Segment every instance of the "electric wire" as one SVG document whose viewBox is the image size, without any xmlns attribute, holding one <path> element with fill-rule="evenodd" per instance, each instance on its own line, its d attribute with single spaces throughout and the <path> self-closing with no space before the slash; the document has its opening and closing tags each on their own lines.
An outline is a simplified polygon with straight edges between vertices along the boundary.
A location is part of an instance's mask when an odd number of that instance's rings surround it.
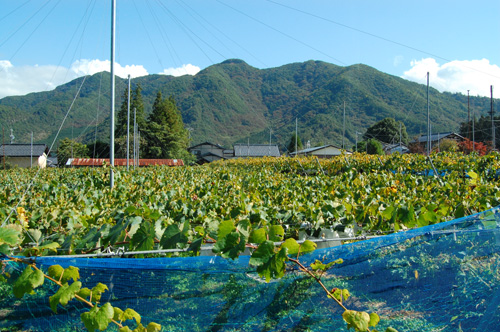
<svg viewBox="0 0 500 332">
<path fill-rule="evenodd" d="M 4 16 L 0 18 L 0 22 L 11 15 L 24 6 L 31 1 L 29 0 L 21 4 L 17 7 L 8 13 L 4 15 Z"/>
<path fill-rule="evenodd" d="M 266 0 L 266 1 L 301 13 L 336 25 L 355 31 L 359 33 L 367 35 L 371 37 L 379 39 L 389 43 L 409 49 L 423 54 L 437 58 L 447 62 L 451 62 L 452 60 L 443 57 L 415 47 L 399 42 L 392 40 L 388 38 L 384 37 L 356 28 L 350 26 L 327 18 L 302 10 L 277 2 L 273 0 Z M 496 78 L 500 78 L 500 77 L 484 71 L 468 66 L 464 66 L 470 69 Z"/>
<path fill-rule="evenodd" d="M 257 22 L 262 25 L 263 25 L 272 30 L 288 38 L 321 54 L 335 61 L 344 65 L 348 65 L 346 63 L 318 49 L 313 46 L 306 43 L 270 25 L 258 19 L 247 14 L 236 8 L 225 3 L 220 0 L 215 0 L 219 3 L 231 9 L 240 14 Z"/>
<path fill-rule="evenodd" d="M 160 5 L 176 23 L 186 34 L 191 40 L 202 52 L 213 65 L 214 62 L 208 55 L 194 39 L 193 37 L 195 37 L 209 48 L 215 53 L 216 53 L 224 59 L 228 58 L 222 54 L 216 49 L 213 47 L 202 38 L 200 37 L 192 30 L 185 24 L 175 15 L 161 2 L 160 1 Z"/>
<path fill-rule="evenodd" d="M 17 209 L 26 196 L 29 190 L 32 186 L 37 178 L 42 168 L 38 168 L 38 169 L 34 177 L 33 177 L 23 193 L 21 197 L 17 203 L 10 211 L 7 217 L 3 221 L 1 227 L 5 226 L 5 225 L 12 215 L 15 210 L 17 214 Z M 50 154 L 60 132 L 76 100 L 85 81 L 87 76 L 84 76 L 79 88 L 65 116 L 62 121 L 58 131 L 49 149 L 47 156 Z M 31 237 L 28 232 L 26 233 Z"/>
<path fill-rule="evenodd" d="M 148 8 L 152 17 L 153 17 L 155 23 L 160 34 L 160 36 L 165 46 L 168 51 L 173 62 L 178 68 L 182 65 L 182 61 L 177 52 L 166 30 L 161 24 L 157 14 L 156 13 L 153 9 L 151 4 L 150 1 L 147 1 Z"/>
<path fill-rule="evenodd" d="M 241 49 L 265 67 L 268 67 L 268 65 L 258 58 L 252 53 L 247 49 L 240 44 L 214 25 L 207 20 L 190 6 L 186 1 L 182 0 L 176 0 L 176 2 L 181 2 L 198 16 L 215 30 L 222 35 Z"/>
<path fill-rule="evenodd" d="M 161 68 L 163 68 L 163 65 L 160 57 L 151 37 L 148 30 L 145 25 L 141 15 L 138 9 L 135 1 L 133 1 L 133 3 L 140 21 L 143 28 L 147 36 L 151 46 L 153 49 Z"/>
</svg>

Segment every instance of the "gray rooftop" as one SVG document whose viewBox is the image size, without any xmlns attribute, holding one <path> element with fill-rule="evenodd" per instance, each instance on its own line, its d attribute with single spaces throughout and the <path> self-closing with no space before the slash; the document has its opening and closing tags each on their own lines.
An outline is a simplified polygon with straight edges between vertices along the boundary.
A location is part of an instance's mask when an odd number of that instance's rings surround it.
<svg viewBox="0 0 500 332">
<path fill-rule="evenodd" d="M 47 147 L 46 144 L 33 144 L 33 146 L 30 144 L 4 144 L 0 146 L 0 156 L 4 155 L 8 157 L 29 157 L 33 155 L 37 157 L 42 155 L 45 151 Z"/>
<path fill-rule="evenodd" d="M 453 136 L 464 139 L 463 138 L 462 136 L 456 133 L 452 132 L 446 132 L 444 133 L 438 133 L 430 135 L 430 138 L 431 142 L 437 141 L 442 139 L 447 138 L 451 136 Z M 423 143 L 428 141 L 428 137 L 427 135 L 423 135 L 419 137 L 414 141 L 412 142 L 414 143 L 418 142 L 419 143 Z"/>
<path fill-rule="evenodd" d="M 278 145 L 259 144 L 235 144 L 234 147 L 234 157 L 261 157 L 266 156 L 279 157 L 280 153 Z"/>
</svg>

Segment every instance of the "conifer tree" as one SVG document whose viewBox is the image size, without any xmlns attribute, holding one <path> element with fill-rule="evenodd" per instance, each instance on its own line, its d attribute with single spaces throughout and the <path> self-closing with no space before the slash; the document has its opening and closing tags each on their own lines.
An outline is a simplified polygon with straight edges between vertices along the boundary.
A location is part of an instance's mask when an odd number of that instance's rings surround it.
<svg viewBox="0 0 500 332">
<path fill-rule="evenodd" d="M 167 99 L 163 99 L 159 91 L 153 105 L 153 109 L 149 119 L 149 123 L 147 133 L 145 133 L 148 143 L 148 156 L 152 158 L 174 158 L 185 159 L 189 157 L 187 149 L 189 143 L 188 132 L 184 127 L 181 115 L 172 96 Z"/>
</svg>

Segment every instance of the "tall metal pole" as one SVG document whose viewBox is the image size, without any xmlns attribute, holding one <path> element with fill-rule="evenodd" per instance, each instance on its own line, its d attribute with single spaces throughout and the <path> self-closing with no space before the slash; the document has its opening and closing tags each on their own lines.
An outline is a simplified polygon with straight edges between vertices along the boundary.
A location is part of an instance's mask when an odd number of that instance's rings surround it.
<svg viewBox="0 0 500 332">
<path fill-rule="evenodd" d="M 31 132 L 31 146 L 30 161 L 30 167 L 33 167 L 33 132 Z"/>
<path fill-rule="evenodd" d="M 399 135 L 400 133 L 399 137 L 400 135 L 399 140 L 399 146 L 401 149 L 402 143 L 402 124 L 400 121 L 400 123 Z"/>
<path fill-rule="evenodd" d="M 2 138 L 3 154 L 3 167 L 5 171 L 6 168 L 6 164 L 5 147 L 5 138 L 4 127 L 2 127 Z"/>
<path fill-rule="evenodd" d="M 343 115 L 343 128 L 342 145 L 342 149 L 346 148 L 344 147 L 345 135 L 345 104 L 346 104 L 344 100 Z"/>
<path fill-rule="evenodd" d="M 470 111 L 470 97 L 469 90 L 467 90 L 468 94 L 468 125 L 467 137 L 470 141 L 471 128 L 471 124 Z"/>
<path fill-rule="evenodd" d="M 136 118 L 136 109 L 134 106 L 134 125 L 133 132 L 134 130 L 133 141 L 133 148 L 134 168 L 135 170 L 136 164 L 136 135 L 137 131 Z"/>
<path fill-rule="evenodd" d="M 111 0 L 112 4 L 111 10 L 112 14 L 111 27 L 111 50 L 110 69 L 111 81 L 110 85 L 111 103 L 111 112 L 110 117 L 111 121 L 110 128 L 110 188 L 112 189 L 114 186 L 114 144 L 115 139 L 114 135 L 115 124 L 114 126 L 115 118 L 115 78 L 114 73 L 115 51 L 115 37 L 116 15 L 116 0 Z"/>
<path fill-rule="evenodd" d="M 296 117 L 296 122 L 295 139 L 295 156 L 297 156 L 298 146 L 298 120 Z"/>
<path fill-rule="evenodd" d="M 496 142 L 495 129 L 494 119 L 493 94 L 493 85 L 490 86 L 491 98 L 491 114 L 492 132 L 492 150 L 495 150 L 496 146 Z"/>
<path fill-rule="evenodd" d="M 430 116 L 429 97 L 429 72 L 427 72 L 427 125 L 428 123 L 427 130 L 427 155 L 430 155 L 431 141 Z"/>
<path fill-rule="evenodd" d="M 126 156 L 127 160 L 126 165 L 127 167 L 127 171 L 129 171 L 129 135 L 130 115 L 130 94 L 131 82 L 131 78 L 129 74 L 128 76 L 128 93 L 127 112 L 127 139 L 126 150 L 127 148 Z"/>
<path fill-rule="evenodd" d="M 472 149 L 474 153 L 475 150 L 475 113 L 473 110 L 473 114 L 472 131 Z"/>
</svg>

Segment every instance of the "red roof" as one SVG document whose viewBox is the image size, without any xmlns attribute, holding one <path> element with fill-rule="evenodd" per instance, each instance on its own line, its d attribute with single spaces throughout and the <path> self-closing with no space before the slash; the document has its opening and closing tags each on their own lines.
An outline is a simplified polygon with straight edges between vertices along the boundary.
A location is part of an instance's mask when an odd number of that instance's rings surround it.
<svg viewBox="0 0 500 332">
<path fill-rule="evenodd" d="M 66 165 L 69 166 L 101 166 L 105 163 L 110 164 L 110 159 L 105 159 L 101 158 L 97 159 L 91 158 L 72 158 L 74 159 L 69 159 Z M 138 167 L 149 166 L 161 165 L 172 166 L 184 166 L 183 160 L 179 159 L 140 159 Z M 116 159 L 115 157 L 114 162 L 115 166 L 126 166 L 127 162 L 127 159 Z M 133 160 L 129 158 L 129 165 L 133 167 Z"/>
</svg>

